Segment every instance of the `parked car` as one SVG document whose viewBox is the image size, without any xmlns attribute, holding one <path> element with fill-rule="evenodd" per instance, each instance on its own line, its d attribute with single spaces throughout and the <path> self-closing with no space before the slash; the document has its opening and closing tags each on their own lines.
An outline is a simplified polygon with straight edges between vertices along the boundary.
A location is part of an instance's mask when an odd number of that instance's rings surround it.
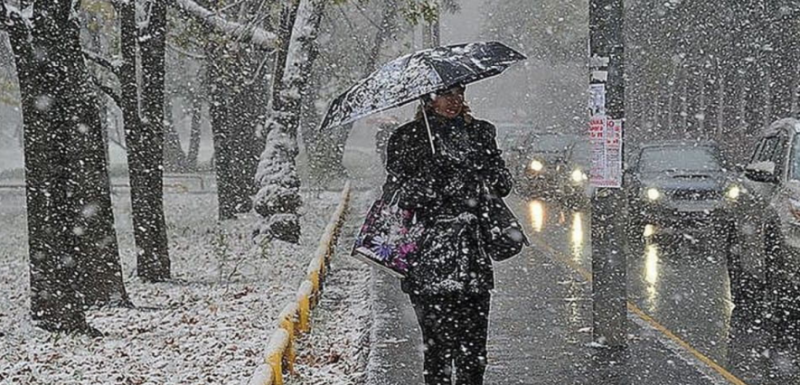
<svg viewBox="0 0 800 385">
<path fill-rule="evenodd" d="M 657 141 L 641 146 L 634 157 L 632 165 L 624 174 L 625 193 L 627 201 L 630 236 L 640 238 L 656 235 L 676 239 L 695 239 L 706 238 L 710 235 L 720 235 L 727 240 L 733 221 L 731 213 L 742 190 L 736 180 L 734 171 L 730 169 L 715 143 L 704 141 Z"/>
<path fill-rule="evenodd" d="M 589 158 L 588 141 L 584 140 L 578 136 L 554 132 L 531 132 L 523 138 L 511 151 L 509 163 L 509 168 L 515 176 L 515 188 L 520 195 L 529 199 L 541 199 L 554 201 L 567 207 L 576 208 L 582 208 L 588 206 L 588 179 L 587 175 Z"/>
<path fill-rule="evenodd" d="M 797 325 L 788 319 L 797 319 L 800 281 L 800 134 L 800 121 L 793 119 L 783 119 L 775 122 L 759 134 L 749 163 L 744 169 L 742 197 L 736 223 L 737 252 L 729 254 L 728 264 L 734 303 L 747 304 L 755 300 L 757 305 L 766 304 L 768 318 L 782 330 L 784 326 Z"/>
</svg>

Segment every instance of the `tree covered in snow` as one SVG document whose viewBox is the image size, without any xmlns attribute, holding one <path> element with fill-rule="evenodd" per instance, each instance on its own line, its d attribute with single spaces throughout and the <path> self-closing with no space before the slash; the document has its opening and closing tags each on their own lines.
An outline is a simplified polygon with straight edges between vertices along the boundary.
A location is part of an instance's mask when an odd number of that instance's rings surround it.
<svg viewBox="0 0 800 385">
<path fill-rule="evenodd" d="M 219 219 L 232 219 L 235 214 L 249 212 L 252 208 L 252 196 L 258 191 L 254 177 L 259 157 L 264 145 L 264 138 L 260 135 L 259 128 L 267 113 L 269 98 L 269 76 L 273 66 L 275 49 L 271 46 L 262 46 L 238 37 L 225 35 L 215 32 L 204 41 L 203 51 L 206 57 L 207 78 L 206 86 L 209 102 L 209 111 L 214 140 L 215 160 L 219 201 Z M 244 26 L 255 25 L 273 29 L 273 4 L 265 8 L 261 1 L 247 1 L 219 13 Z"/>
<path fill-rule="evenodd" d="M 295 243 L 299 241 L 300 231 L 299 220 L 297 212 L 302 203 L 299 193 L 300 183 L 296 168 L 296 157 L 298 153 L 297 137 L 299 128 L 303 94 L 306 90 L 311 69 L 317 56 L 315 44 L 324 10 L 327 2 L 323 0 L 300 0 L 299 3 L 287 2 L 282 12 L 280 32 L 283 37 L 288 37 L 278 53 L 278 59 L 273 77 L 271 110 L 265 128 L 267 135 L 266 144 L 255 176 L 260 188 L 254 199 L 254 209 L 265 218 L 257 232 L 262 236 Z"/>
<path fill-rule="evenodd" d="M 128 301 L 122 280 L 111 201 L 106 152 L 98 108 L 98 100 L 87 69 L 80 41 L 80 26 L 77 14 L 80 1 L 64 2 L 40 1 L 26 2 L 22 9 L 4 0 L 0 5 L 0 27 L 5 29 L 13 50 L 20 89 L 25 141 L 25 169 L 28 217 L 32 317 L 46 330 L 96 333 L 86 322 L 83 311 L 87 304 Z"/>
</svg>

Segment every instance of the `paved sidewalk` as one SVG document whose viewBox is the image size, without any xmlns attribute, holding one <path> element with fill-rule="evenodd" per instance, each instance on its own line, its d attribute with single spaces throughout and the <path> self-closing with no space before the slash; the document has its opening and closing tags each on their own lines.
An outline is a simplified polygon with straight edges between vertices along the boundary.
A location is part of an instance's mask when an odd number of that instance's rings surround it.
<svg viewBox="0 0 800 385">
<path fill-rule="evenodd" d="M 504 263 L 496 264 L 497 289 L 493 297 L 490 328 L 489 361 L 486 383 L 494 385 L 517 384 L 646 384 L 653 385 L 724 384 L 719 378 L 701 373 L 704 369 L 689 358 L 682 358 L 664 344 L 660 335 L 645 324 L 629 322 L 630 345 L 628 367 L 617 364 L 620 358 L 588 346 L 591 339 L 591 286 L 581 276 L 542 250 L 531 246 L 524 254 Z M 374 319 L 368 383 L 372 385 L 422 384 L 422 351 L 421 340 L 413 311 L 407 298 L 400 290 L 397 280 L 378 271 L 372 271 Z"/>
</svg>

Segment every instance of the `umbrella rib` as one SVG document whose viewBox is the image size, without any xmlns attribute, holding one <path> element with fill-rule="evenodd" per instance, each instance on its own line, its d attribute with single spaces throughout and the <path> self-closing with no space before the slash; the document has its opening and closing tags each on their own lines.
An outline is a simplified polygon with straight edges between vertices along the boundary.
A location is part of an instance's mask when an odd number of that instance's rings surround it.
<svg viewBox="0 0 800 385">
<path fill-rule="evenodd" d="M 427 115 L 426 109 L 424 103 L 424 99 L 420 98 L 421 107 L 428 135 L 429 141 L 431 146 L 432 152 L 435 156 L 436 153 L 432 135 Z"/>
</svg>

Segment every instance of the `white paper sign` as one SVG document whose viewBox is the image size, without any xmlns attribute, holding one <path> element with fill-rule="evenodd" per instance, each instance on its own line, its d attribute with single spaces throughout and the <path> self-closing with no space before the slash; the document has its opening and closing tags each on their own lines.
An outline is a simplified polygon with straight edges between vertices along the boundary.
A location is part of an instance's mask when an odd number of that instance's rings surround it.
<svg viewBox="0 0 800 385">
<path fill-rule="evenodd" d="M 589 98 L 589 104 L 590 116 L 605 115 L 606 111 L 606 90 L 604 84 L 591 84 L 589 90 L 590 97 Z"/>
<path fill-rule="evenodd" d="M 604 115 L 600 114 L 592 116 L 590 120 L 589 135 L 592 154 L 591 159 L 592 163 L 590 173 L 590 184 L 595 187 L 616 188 L 621 187 L 622 181 L 622 120 L 609 119 Z"/>
</svg>

